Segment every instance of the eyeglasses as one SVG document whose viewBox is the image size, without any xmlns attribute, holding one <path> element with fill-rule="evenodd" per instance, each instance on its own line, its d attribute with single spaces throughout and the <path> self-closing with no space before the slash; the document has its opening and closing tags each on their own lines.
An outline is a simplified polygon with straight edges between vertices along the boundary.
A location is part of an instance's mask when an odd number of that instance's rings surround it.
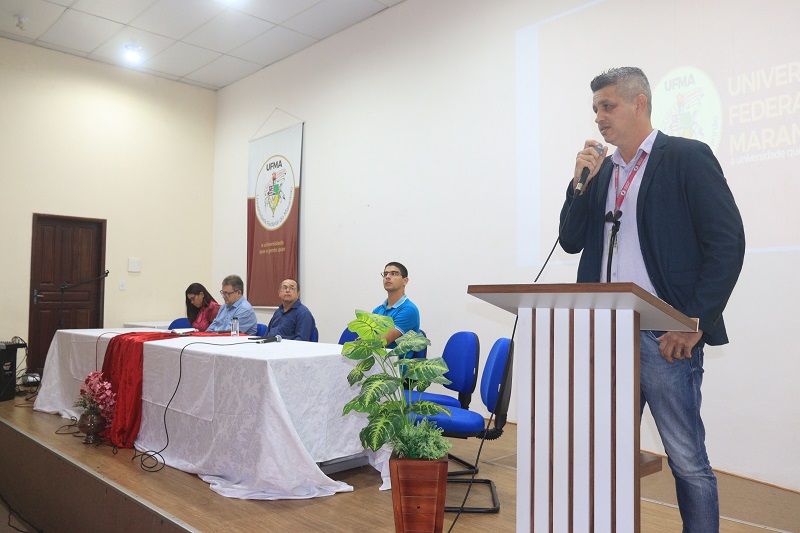
<svg viewBox="0 0 800 533">
<path fill-rule="evenodd" d="M 234 294 L 241 291 L 237 290 L 229 292 L 228 292 L 221 290 L 220 289 L 220 294 L 226 297 L 229 297 Z"/>
<path fill-rule="evenodd" d="M 380 274 L 381 278 L 384 278 L 388 276 L 393 277 L 397 277 L 401 276 L 401 272 L 397 271 L 385 271 Z"/>
<path fill-rule="evenodd" d="M 188 294 L 187 293 L 186 298 L 191 301 L 195 299 L 198 295 L 196 294 Z"/>
<path fill-rule="evenodd" d="M 280 288 L 280 290 L 284 291 L 288 291 L 293 292 L 298 290 L 297 287 L 291 286 L 281 285 Z"/>
</svg>

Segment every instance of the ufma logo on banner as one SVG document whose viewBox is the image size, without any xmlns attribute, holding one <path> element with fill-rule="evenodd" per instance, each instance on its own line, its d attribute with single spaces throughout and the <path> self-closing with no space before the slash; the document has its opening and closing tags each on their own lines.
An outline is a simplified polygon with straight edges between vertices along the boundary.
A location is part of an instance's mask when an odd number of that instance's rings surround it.
<svg viewBox="0 0 800 533">
<path fill-rule="evenodd" d="M 295 194 L 295 176 L 291 165 L 285 157 L 278 155 L 270 157 L 264 164 L 257 175 L 255 194 L 255 205 L 257 217 L 262 226 L 268 230 L 274 230 L 280 228 L 288 217 L 291 211 Z"/>
</svg>

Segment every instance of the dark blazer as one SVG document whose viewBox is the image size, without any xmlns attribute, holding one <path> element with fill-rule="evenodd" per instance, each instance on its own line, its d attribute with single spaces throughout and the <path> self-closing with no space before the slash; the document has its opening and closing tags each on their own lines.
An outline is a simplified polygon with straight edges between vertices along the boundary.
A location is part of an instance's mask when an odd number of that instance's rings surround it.
<svg viewBox="0 0 800 533">
<path fill-rule="evenodd" d="M 698 319 L 704 342 L 711 345 L 726 344 L 728 340 L 722 314 L 742 268 L 745 248 L 744 228 L 741 217 L 719 163 L 708 146 L 698 141 L 671 136 L 658 132 L 643 175 L 637 202 L 637 219 L 640 244 L 647 272 L 659 297 L 688 316 Z M 578 270 L 577 282 L 599 282 L 604 241 L 609 233 L 604 220 L 606 197 L 614 165 L 607 156 L 599 172 L 587 186 L 583 195 L 575 197 L 571 181 L 561 215 L 560 243 L 567 253 L 582 253 Z"/>
</svg>

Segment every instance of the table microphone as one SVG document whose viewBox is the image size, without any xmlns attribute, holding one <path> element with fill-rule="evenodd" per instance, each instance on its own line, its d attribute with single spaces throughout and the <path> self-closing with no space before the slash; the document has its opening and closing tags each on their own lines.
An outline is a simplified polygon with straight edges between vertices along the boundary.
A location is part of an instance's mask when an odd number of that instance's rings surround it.
<svg viewBox="0 0 800 533">
<path fill-rule="evenodd" d="M 267 337 L 260 337 L 250 338 L 253 339 L 258 339 L 256 343 L 259 344 L 276 342 L 280 342 L 283 338 L 279 335 L 275 335 L 277 336 Z"/>
</svg>

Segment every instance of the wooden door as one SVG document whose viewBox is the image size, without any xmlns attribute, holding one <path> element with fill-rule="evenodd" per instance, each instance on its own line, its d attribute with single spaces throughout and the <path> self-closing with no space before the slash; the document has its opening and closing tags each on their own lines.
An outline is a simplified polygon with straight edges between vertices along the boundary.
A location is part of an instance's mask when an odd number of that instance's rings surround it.
<svg viewBox="0 0 800 533">
<path fill-rule="evenodd" d="M 48 349 L 57 329 L 103 328 L 103 309 L 105 277 L 105 254 L 106 220 L 90 219 L 40 214 L 33 214 L 33 221 L 29 318 L 27 371 L 42 373 Z"/>
</svg>

